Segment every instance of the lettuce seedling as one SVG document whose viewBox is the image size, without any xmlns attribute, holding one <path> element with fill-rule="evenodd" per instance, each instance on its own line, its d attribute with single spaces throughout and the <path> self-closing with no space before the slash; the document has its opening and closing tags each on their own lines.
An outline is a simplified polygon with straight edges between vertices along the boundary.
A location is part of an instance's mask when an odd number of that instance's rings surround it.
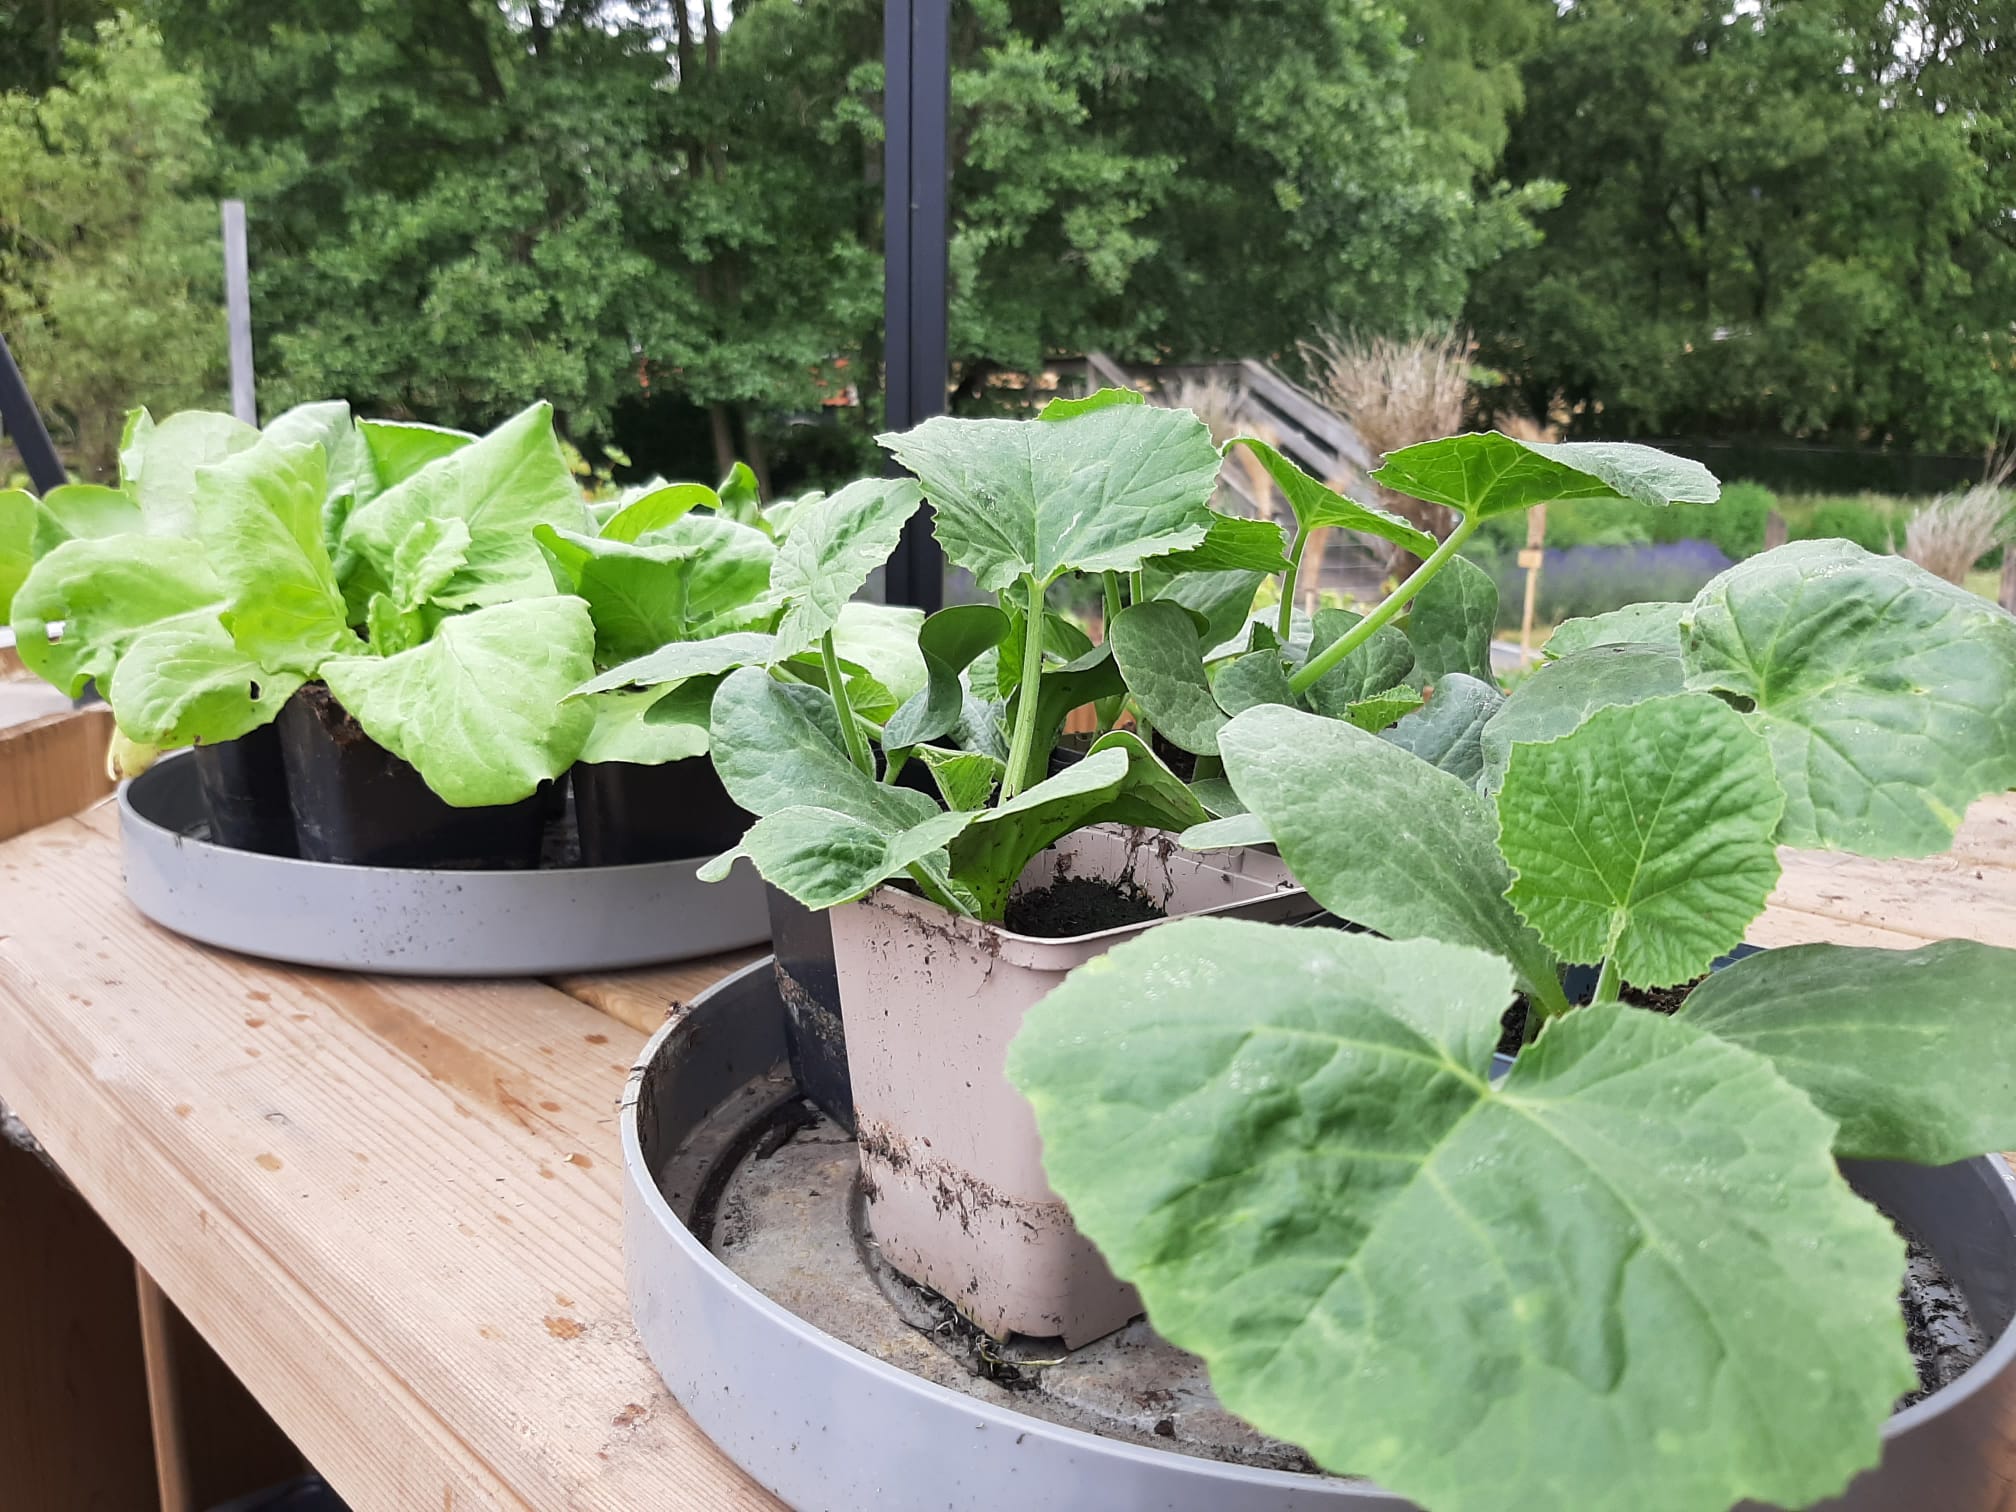
<svg viewBox="0 0 2016 1512">
<path fill-rule="evenodd" d="M 1833 1495 L 1880 1456 L 1883 1419 L 1915 1378 L 1896 1304 L 1904 1242 L 1838 1175 L 1837 1157 L 1936 1164 L 2007 1148 L 2016 1137 L 2016 1028 L 2005 1008 L 2016 952 L 1955 940 L 1907 952 L 1811 945 L 1754 954 L 1707 977 L 1671 1018 L 1624 1004 L 1621 989 L 1690 983 L 1741 940 L 1777 880 L 1780 842 L 1897 856 L 1942 849 L 1971 799 L 2016 784 L 2016 618 L 1904 562 L 1826 540 L 1783 547 L 1731 568 L 1686 605 L 1650 606 L 1563 627 L 1569 651 L 1520 686 L 1482 726 L 1477 774 L 1468 781 L 1346 722 L 1275 704 L 1241 711 L 1219 735 L 1229 784 L 1312 897 L 1378 936 L 1217 921 L 1177 921 L 1086 965 L 1032 1011 L 1011 1050 L 1008 1074 L 1034 1105 L 1052 1184 L 1167 1338 L 1204 1357 L 1226 1406 L 1338 1471 L 1370 1475 L 1436 1512 L 1587 1506 L 1714 1512 L 1743 1500 L 1796 1508 Z M 1501 1081 L 1492 1054 L 1516 988 L 1537 1032 Z M 1557 986 L 1561 962 L 1602 963 L 1593 1003 L 1571 1008 Z"/>
</svg>

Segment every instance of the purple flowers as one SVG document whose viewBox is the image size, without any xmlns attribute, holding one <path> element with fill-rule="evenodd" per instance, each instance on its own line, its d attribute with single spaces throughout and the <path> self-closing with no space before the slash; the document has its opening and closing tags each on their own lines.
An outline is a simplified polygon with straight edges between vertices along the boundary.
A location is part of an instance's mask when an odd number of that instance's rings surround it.
<svg viewBox="0 0 2016 1512">
<path fill-rule="evenodd" d="M 1537 617 L 1547 622 L 1608 612 L 1632 603 L 1691 599 L 1708 581 L 1732 565 L 1731 559 L 1712 543 L 1699 539 L 1660 544 L 1573 546 L 1547 552 L 1541 573 Z M 1517 622 L 1524 595 L 1525 574 L 1510 554 L 1487 563 L 1499 585 L 1501 621 Z"/>
</svg>

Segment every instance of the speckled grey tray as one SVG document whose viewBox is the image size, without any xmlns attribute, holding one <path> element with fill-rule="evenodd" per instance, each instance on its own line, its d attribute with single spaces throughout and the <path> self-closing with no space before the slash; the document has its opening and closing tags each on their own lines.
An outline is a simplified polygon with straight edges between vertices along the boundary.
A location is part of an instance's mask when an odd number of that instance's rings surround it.
<svg viewBox="0 0 2016 1512">
<path fill-rule="evenodd" d="M 617 969 L 687 959 L 761 943 L 770 933 L 762 884 L 745 861 L 721 884 L 700 883 L 695 874 L 705 858 L 626 866 L 489 872 L 420 870 L 338 865 L 271 856 L 214 845 L 207 840 L 207 815 L 192 762 L 173 756 L 124 786 L 119 797 L 126 891 L 137 909 L 162 926 L 204 943 L 293 964 L 429 976 L 528 976 Z"/>
</svg>

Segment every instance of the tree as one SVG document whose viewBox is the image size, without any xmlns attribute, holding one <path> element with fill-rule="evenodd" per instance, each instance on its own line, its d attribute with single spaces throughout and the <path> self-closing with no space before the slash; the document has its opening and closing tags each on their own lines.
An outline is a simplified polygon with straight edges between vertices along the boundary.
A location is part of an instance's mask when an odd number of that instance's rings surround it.
<svg viewBox="0 0 2016 1512">
<path fill-rule="evenodd" d="M 1770 0 L 1737 9 L 1704 0 L 1580 0 L 1564 11 L 1526 73 L 1527 104 L 1506 153 L 1510 175 L 1564 180 L 1566 201 L 1542 219 L 1543 245 L 1508 258 L 1479 281 L 1470 305 L 1487 360 L 1509 372 L 1516 396 L 1539 413 L 1558 395 L 1581 409 L 1577 425 L 1587 433 L 1777 432 L 1971 448 L 2016 420 L 2016 262 L 2009 132 L 2016 115 L 2007 51 L 1985 45 L 1977 26 L 1987 8 L 1941 1 L 1944 24 L 1921 28 L 1928 7 L 1885 0 Z"/>
<path fill-rule="evenodd" d="M 39 96 L 21 90 L 0 95 L 0 317 L 40 407 L 87 475 L 110 476 L 125 410 L 144 402 L 167 409 L 217 402 L 222 392 L 225 348 L 217 203 L 196 190 L 209 153 L 203 95 L 197 81 L 166 66 L 157 33 L 128 16 L 99 24 L 90 44 L 71 43 L 65 80 Z"/>
</svg>

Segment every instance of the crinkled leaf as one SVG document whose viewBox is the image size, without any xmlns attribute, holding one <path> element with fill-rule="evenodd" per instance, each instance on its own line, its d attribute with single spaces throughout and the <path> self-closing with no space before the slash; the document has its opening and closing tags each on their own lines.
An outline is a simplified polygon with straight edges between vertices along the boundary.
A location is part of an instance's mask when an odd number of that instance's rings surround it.
<svg viewBox="0 0 2016 1512">
<path fill-rule="evenodd" d="M 415 523 L 394 553 L 391 581 L 393 599 L 402 610 L 415 610 L 435 597 L 465 563 L 471 539 L 467 525 L 460 518 L 429 518 Z"/>
<path fill-rule="evenodd" d="M 1447 673 L 1460 673 L 1486 683 L 1496 683 L 1491 661 L 1491 646 L 1499 605 L 1497 586 L 1491 575 L 1465 557 L 1452 557 L 1411 602 L 1405 632 L 1413 651 L 1414 665 L 1409 678 L 1417 684 L 1435 682 Z"/>
<path fill-rule="evenodd" d="M 1796 1508 L 1833 1494 L 1878 1458 L 1889 1405 L 1915 1378 L 1895 1306 L 1904 1246 L 1887 1221 L 1845 1185 L 1828 1148 L 1833 1125 L 1761 1058 L 1670 1018 L 1612 1005 L 1561 1018 L 1494 1085 L 1490 1060 L 1512 984 L 1501 960 L 1453 946 L 1210 919 L 1162 925 L 1087 963 L 1029 1011 L 1008 1056 L 1008 1077 L 1032 1102 L 1051 1183 L 1118 1275 L 1138 1286 L 1158 1333 L 1204 1358 L 1225 1407 L 1338 1471 L 1367 1476 L 1437 1512 L 1618 1508 L 1641 1512 L 1718 1512 L 1744 1500 Z"/>
<path fill-rule="evenodd" d="M 308 402 L 285 411 L 263 427 L 263 440 L 278 445 L 314 445 L 322 448 L 325 465 L 325 497 L 321 514 L 323 541 L 333 563 L 340 556 L 342 524 L 359 501 L 371 497 L 377 490 L 376 472 L 366 442 L 353 423 L 348 404 L 341 400 Z"/>
<path fill-rule="evenodd" d="M 1144 589 L 1149 598 L 1172 601 L 1203 616 L 1207 623 L 1204 643 L 1213 648 L 1212 657 L 1225 653 L 1218 647 L 1244 633 L 1256 593 L 1267 574 L 1256 571 L 1237 571 L 1168 573 L 1159 558 L 1143 568 Z"/>
<path fill-rule="evenodd" d="M 2016 617 L 1898 557 L 1875 556 L 1846 541 L 1796 542 L 1740 564 L 1708 583 L 1692 606 L 1684 656 L 1688 685 L 1745 700 L 1752 723 L 1767 739 L 1788 799 L 1778 839 L 1788 845 L 1846 850 L 1872 857 L 1921 856 L 1945 850 L 1973 799 L 2016 786 Z"/>
<path fill-rule="evenodd" d="M 215 465 L 258 444 L 260 432 L 229 415 L 202 411 L 184 411 L 153 425 L 139 445 L 138 463 L 127 489 L 140 504 L 149 534 L 177 537 L 191 536 L 196 528 L 194 501 L 197 469 Z"/>
<path fill-rule="evenodd" d="M 914 694 L 886 724 L 884 746 L 892 750 L 936 740 L 957 727 L 965 698 L 960 676 L 982 652 L 997 646 L 1009 631 L 1009 618 L 996 606 L 984 604 L 951 605 L 926 617 L 918 631 L 917 646 L 926 668 L 926 686 Z"/>
<path fill-rule="evenodd" d="M 1545 743 L 1515 745 L 1497 800 L 1501 849 L 1514 874 L 1509 899 L 1555 953 L 1569 962 L 1613 961 L 1626 982 L 1653 988 L 1692 980 L 1738 943 L 1776 885 L 1780 872 L 1773 837 L 1784 803 L 1765 743 L 1734 710 L 1710 695 L 1684 693 L 1597 711 L 1570 734 Z"/>
<path fill-rule="evenodd" d="M 198 472 L 193 502 L 196 533 L 228 595 L 224 621 L 238 647 L 268 669 L 312 676 L 330 654 L 358 649 L 321 529 L 327 464 L 319 446 L 264 442 Z"/>
<path fill-rule="evenodd" d="M 642 533 L 634 544 L 644 549 L 671 547 L 693 552 L 686 590 L 686 613 L 695 634 L 747 629 L 769 630 L 775 612 L 774 596 L 768 592 L 777 548 L 762 531 L 712 515 L 691 513 Z"/>
<path fill-rule="evenodd" d="M 715 679 L 697 678 L 677 685 L 634 692 L 602 693 L 584 701 L 595 717 L 578 759 L 590 763 L 622 762 L 640 765 L 659 765 L 702 755 L 710 749 L 709 712 Z"/>
<path fill-rule="evenodd" d="M 936 512 L 935 531 L 950 561 L 971 571 L 982 590 L 1001 590 L 1026 575 L 1046 584 L 1065 571 L 1135 570 L 1149 557 L 1198 544 L 1208 531 L 1219 458 L 1206 427 L 1187 411 L 1116 403 L 1061 422 L 935 418 L 904 434 L 877 438 L 917 477 Z M 793 519 L 793 536 L 803 527 L 802 519 Z"/>
<path fill-rule="evenodd" d="M 1107 387 L 1080 398 L 1054 398 L 1048 401 L 1039 412 L 1038 418 L 1047 421 L 1067 420 L 1113 406 L 1146 404 L 1145 396 L 1133 389 Z"/>
<path fill-rule="evenodd" d="M 428 631 L 426 616 L 417 609 L 401 609 L 388 593 L 372 593 L 366 606 L 365 629 L 371 653 L 381 657 L 391 656 L 412 649 L 425 641 Z"/>
<path fill-rule="evenodd" d="M 1547 741 L 1571 732 L 1596 710 L 1682 692 L 1684 673 L 1677 654 L 1639 644 L 1592 647 L 1544 665 L 1519 683 L 1481 730 L 1482 791 L 1495 792 L 1501 782 L 1513 743 Z"/>
<path fill-rule="evenodd" d="M 913 755 L 925 764 L 947 807 L 954 810 L 975 810 L 986 806 L 1005 771 L 1005 762 L 984 752 L 950 750 L 928 745 L 913 748 Z"/>
<path fill-rule="evenodd" d="M 1311 709 L 1334 718 L 1344 718 L 1350 706 L 1386 692 L 1405 682 L 1414 665 L 1414 651 L 1405 634 L 1391 624 L 1380 627 L 1368 640 L 1350 652 L 1305 691 L 1304 698 Z M 1363 619 L 1352 611 L 1325 607 L 1316 613 L 1310 655 L 1316 656 Z"/>
<path fill-rule="evenodd" d="M 541 524 L 532 533 L 547 561 L 555 587 L 587 602 L 596 631 L 596 656 L 599 664 L 628 663 L 672 642 L 685 642 L 689 631 L 688 590 L 696 551 L 680 546 L 649 546 L 568 531 Z"/>
<path fill-rule="evenodd" d="M 12 599 L 11 618 L 19 657 L 28 669 L 75 699 L 93 679 L 105 686 L 125 649 L 148 630 L 217 624 L 226 598 L 202 544 L 186 539 L 151 539 L 137 549 L 132 537 L 70 540 L 37 561 Z M 62 623 L 61 640 L 49 639 L 49 626 Z"/>
<path fill-rule="evenodd" d="M 790 652 L 816 643 L 838 620 L 842 608 L 894 551 L 906 521 L 920 506 L 923 495 L 912 480 L 871 478 L 858 481 L 797 512 L 789 537 L 778 550 L 770 585 L 786 605 L 777 630 L 780 643 Z"/>
<path fill-rule="evenodd" d="M 580 702 L 561 702 L 592 670 L 593 628 L 586 605 L 576 597 L 548 595 L 447 618 L 425 644 L 389 658 L 343 657 L 326 662 L 321 675 L 338 701 L 376 741 L 415 767 L 433 791 L 452 806 L 469 807 L 515 803 L 574 763 L 595 721 L 592 711 Z"/>
<path fill-rule="evenodd" d="M 648 687 L 693 677 L 724 673 L 742 667 L 764 667 L 780 659 L 774 636 L 756 632 L 738 632 L 699 640 L 675 642 L 597 676 L 573 691 L 578 697 L 630 687 Z"/>
<path fill-rule="evenodd" d="M 603 538 L 621 542 L 634 542 L 646 532 L 663 528 L 683 518 L 694 509 L 700 507 L 718 511 L 721 502 L 715 491 L 701 484 L 683 483 L 662 486 L 620 506 L 601 526 L 599 533 Z"/>
<path fill-rule="evenodd" d="M 1383 738 L 1474 787 L 1482 780 L 1484 762 L 1482 739 L 1484 728 L 1507 701 L 1495 686 L 1459 673 L 1450 673 L 1437 680 L 1428 704 L 1382 732 Z"/>
<path fill-rule="evenodd" d="M 8 616 L 16 590 L 27 579 L 35 557 L 34 540 L 40 517 L 35 499 L 22 490 L 0 490 L 0 617 Z"/>
<path fill-rule="evenodd" d="M 1538 503 L 1575 499 L 1630 500 L 1656 507 L 1677 503 L 1713 504 L 1721 492 L 1712 474 L 1698 463 L 1635 444 L 1608 442 L 1545 443 L 1519 440 L 1494 431 L 1446 437 L 1389 453 L 1372 478 L 1389 489 L 1481 519 L 1524 510 Z"/>
<path fill-rule="evenodd" d="M 1965 940 L 1946 940 L 1911 951 L 1809 944 L 1763 951 L 1714 973 L 1691 991 L 1680 1013 L 1684 1022 L 1762 1055 L 1838 1124 L 1834 1150 L 1843 1157 L 1943 1164 L 2016 1146 L 2016 1019 L 2009 1011 L 2010 985 L 2016 982 L 2016 952 Z"/>
<path fill-rule="evenodd" d="M 1242 801 L 1261 818 L 1296 878 L 1325 909 L 1395 939 L 1427 937 L 1489 950 L 1512 962 L 1527 990 L 1551 1006 L 1564 1008 L 1555 959 L 1504 897 L 1512 877 L 1498 850 L 1495 817 L 1469 785 L 1377 737 L 1338 720 L 1271 705 L 1242 712 L 1220 735 L 1220 749 L 1228 775 Z"/>
<path fill-rule="evenodd" d="M 553 433 L 551 406 L 543 402 L 533 405 L 487 435 L 436 458 L 353 511 L 345 523 L 344 544 L 364 557 L 389 584 L 396 548 L 418 521 L 430 517 L 458 517 L 470 528 L 468 561 L 436 598 L 448 609 L 493 604 L 551 593 L 551 578 L 532 531 L 541 523 L 565 530 L 584 531 L 588 523 L 581 496 Z"/>
<path fill-rule="evenodd" d="M 842 605 L 833 632 L 836 652 L 845 666 L 866 674 L 878 688 L 880 700 L 886 701 L 885 714 L 893 714 L 896 706 L 924 689 L 927 673 L 917 640 L 926 616 L 916 607 L 851 600 Z"/>
<path fill-rule="evenodd" d="M 355 424 L 370 462 L 372 480 L 355 501 L 360 506 L 384 491 L 406 481 L 427 466 L 472 444 L 477 438 L 470 433 L 422 423 L 373 420 L 360 420 Z"/>
<path fill-rule="evenodd" d="M 1197 545 L 1155 558 L 1157 568 L 1166 573 L 1254 571 L 1266 574 L 1286 571 L 1289 564 L 1285 553 L 1286 545 L 1281 527 L 1268 521 L 1214 512 L 1205 539 Z"/>
<path fill-rule="evenodd" d="M 1266 704 L 1301 707 L 1301 700 L 1289 685 L 1288 674 L 1278 649 L 1258 649 L 1239 656 L 1219 668 L 1212 682 L 1212 691 L 1219 705 L 1227 715 L 1236 715 L 1246 709 Z"/>
<path fill-rule="evenodd" d="M 1125 608 L 1112 625 L 1107 639 L 1130 692 L 1157 731 L 1179 748 L 1197 754 L 1215 754 L 1217 733 L 1226 721 L 1205 672 L 1198 628 L 1189 610 L 1167 600 L 1151 599 Z"/>
<path fill-rule="evenodd" d="M 1681 649 L 1681 622 L 1691 606 L 1675 602 L 1636 603 L 1598 616 L 1565 620 L 1547 639 L 1543 652 L 1551 661 L 1596 646 L 1625 644 L 1648 645 L 1678 654 Z"/>
<path fill-rule="evenodd" d="M 972 814 L 941 810 L 900 832 L 827 808 L 796 805 L 758 819 L 735 848 L 708 862 L 698 873 L 702 881 L 724 880 L 736 859 L 747 857 L 765 879 L 811 910 L 823 910 L 865 895 L 882 882 L 919 866 L 943 888 L 943 854 L 945 843 L 967 826 Z"/>
<path fill-rule="evenodd" d="M 1009 752 L 1006 705 L 1002 701 L 980 698 L 969 691 L 963 702 L 958 726 L 956 732 L 960 746 L 966 750 L 986 753 L 1005 763 Z"/>
<path fill-rule="evenodd" d="M 1342 717 L 1356 728 L 1374 733 L 1385 731 L 1404 716 L 1422 708 L 1426 700 L 1418 689 L 1402 686 L 1346 706 Z"/>
<path fill-rule="evenodd" d="M 1426 558 L 1438 546 L 1436 540 L 1394 513 L 1351 500 L 1311 476 L 1269 444 L 1253 437 L 1237 437 L 1226 444 L 1227 453 L 1232 446 L 1245 446 L 1252 452 L 1287 498 L 1301 529 L 1310 530 L 1331 525 L 1375 536 Z"/>
<path fill-rule="evenodd" d="M 129 740 L 164 750 L 234 740 L 270 722 L 305 679 L 299 674 L 266 671 L 235 644 L 223 625 L 213 618 L 204 623 L 186 624 L 142 634 L 121 656 L 105 693 L 121 730 Z"/>
</svg>

